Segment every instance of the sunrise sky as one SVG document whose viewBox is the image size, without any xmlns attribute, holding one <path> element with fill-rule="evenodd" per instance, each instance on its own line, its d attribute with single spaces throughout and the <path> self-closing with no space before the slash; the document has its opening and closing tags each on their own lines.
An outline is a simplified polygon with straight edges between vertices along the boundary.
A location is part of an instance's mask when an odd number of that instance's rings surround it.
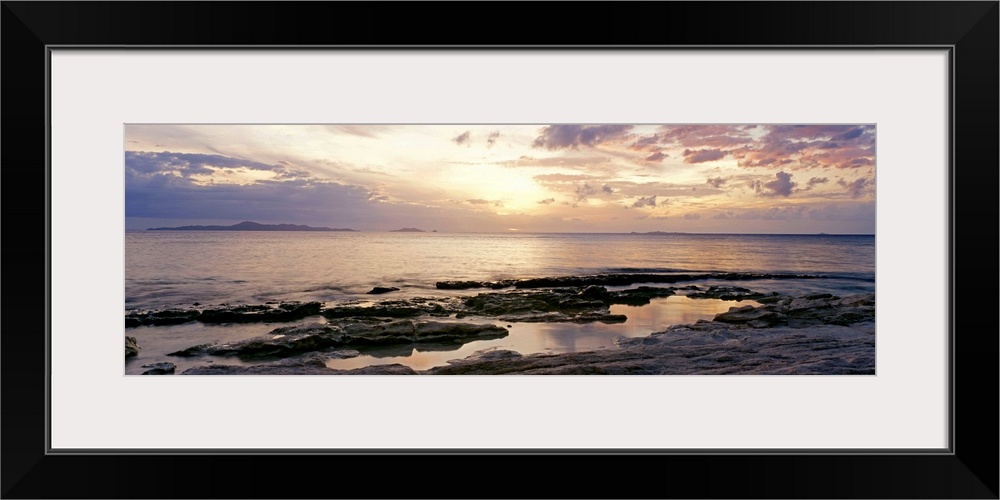
<svg viewBox="0 0 1000 500">
<path fill-rule="evenodd" d="M 532 125 L 125 125 L 125 229 L 194 224 L 232 224 L 246 220 L 380 231 L 411 227 L 444 232 L 622 232 L 671 231 L 713 233 L 792 233 L 875 234 L 875 125 Z"/>
</svg>

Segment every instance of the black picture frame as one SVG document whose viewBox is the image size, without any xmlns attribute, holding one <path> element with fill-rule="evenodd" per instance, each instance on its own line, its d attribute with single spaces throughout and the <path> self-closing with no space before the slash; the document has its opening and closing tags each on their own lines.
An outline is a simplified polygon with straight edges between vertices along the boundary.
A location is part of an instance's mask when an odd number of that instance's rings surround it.
<svg viewBox="0 0 1000 500">
<path fill-rule="evenodd" d="M 499 3 L 141 2 L 2 2 L 2 7 L 2 151 L 5 241 L 1 250 L 8 269 L 29 274 L 10 274 L 3 297 L 2 374 L 2 497 L 7 498 L 118 498 L 504 497 L 873 498 L 998 498 L 998 317 L 996 304 L 998 239 L 998 129 L 999 2 L 760 2 L 554 3 L 548 11 L 573 11 L 573 17 L 544 14 L 537 4 Z M 47 453 L 47 285 L 49 281 L 47 86 L 48 47 L 155 46 L 159 47 L 338 46 L 413 46 L 548 46 L 635 47 L 842 47 L 865 48 L 950 47 L 953 103 L 950 127 L 953 133 L 951 179 L 952 445 L 949 453 L 919 454 L 721 454 L 594 454 L 514 452 L 310 454 L 306 453 L 54 454 Z M 142 415 L 122 416 L 122 432 L 132 432 Z M 365 482 L 365 471 L 376 471 L 385 481 Z M 323 424 L 319 416 L 302 416 L 314 424 Z M 482 487 L 471 490 L 465 485 L 470 478 Z M 469 22 L 455 24 L 450 12 Z"/>
</svg>

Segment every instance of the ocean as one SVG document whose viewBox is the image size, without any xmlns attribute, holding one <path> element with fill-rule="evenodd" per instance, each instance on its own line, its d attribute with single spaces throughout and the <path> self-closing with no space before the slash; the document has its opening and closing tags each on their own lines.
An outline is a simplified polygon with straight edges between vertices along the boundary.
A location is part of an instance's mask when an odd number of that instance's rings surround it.
<svg viewBox="0 0 1000 500">
<path fill-rule="evenodd" d="M 261 304 L 271 301 L 320 301 L 332 306 L 343 301 L 473 295 L 490 290 L 437 290 L 435 282 L 453 280 L 493 280 L 618 273 L 724 272 L 815 274 L 825 279 L 754 280 L 735 284 L 760 292 L 852 294 L 875 291 L 875 237 L 871 235 L 717 235 L 662 233 L 625 234 L 509 233 L 504 234 L 355 232 L 126 231 L 125 236 L 125 311 L 189 308 L 196 304 Z M 347 368 L 379 363 L 400 363 L 421 369 L 442 364 L 482 348 L 500 346 L 523 352 L 563 352 L 612 348 L 614 336 L 642 336 L 677 323 L 691 323 L 728 310 L 735 302 L 677 296 L 657 299 L 647 306 L 612 306 L 612 312 L 629 316 L 625 324 L 514 324 L 506 339 L 472 342 L 452 351 L 378 353 L 329 363 L 330 367 Z M 163 356 L 166 352 L 208 342 L 222 342 L 267 334 L 275 324 L 207 325 L 193 324 L 128 328 L 124 334 L 137 337 L 143 349 L 139 357 L 126 361 L 126 373 L 142 373 L 141 364 L 163 361 L 177 362 L 179 370 L 191 362 Z M 378 296 L 366 295 L 374 286 L 397 287 L 400 291 Z M 698 286 L 733 283 L 698 281 Z"/>
</svg>

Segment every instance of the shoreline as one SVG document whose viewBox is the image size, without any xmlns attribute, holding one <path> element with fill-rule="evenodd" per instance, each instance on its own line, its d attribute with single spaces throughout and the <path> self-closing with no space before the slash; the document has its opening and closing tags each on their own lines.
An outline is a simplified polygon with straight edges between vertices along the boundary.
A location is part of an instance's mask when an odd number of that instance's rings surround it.
<svg viewBox="0 0 1000 500">
<path fill-rule="evenodd" d="M 508 290 L 486 291 L 475 295 L 372 300 L 340 303 L 331 307 L 319 302 L 290 302 L 255 305 L 224 305 L 185 310 L 131 311 L 125 315 L 127 326 L 172 325 L 194 322 L 223 325 L 292 322 L 320 315 L 326 322 L 274 328 L 267 335 L 228 342 L 192 345 L 166 354 L 174 359 L 205 360 L 179 374 L 311 374 L 683 374 L 766 373 L 875 374 L 874 292 L 841 297 L 830 294 L 787 295 L 776 292 L 765 293 L 730 285 L 664 287 L 644 286 L 610 291 L 602 284 L 617 285 L 621 280 L 604 275 L 523 280 L 522 285 L 503 283 Z M 691 324 L 677 324 L 644 336 L 615 338 L 615 347 L 594 351 L 525 354 L 495 346 L 447 361 L 447 365 L 418 370 L 399 364 L 376 364 L 354 369 L 335 369 L 326 365 L 332 360 L 352 359 L 372 350 L 407 353 L 414 349 L 453 351 L 470 342 L 505 338 L 514 323 L 613 324 L 626 322 L 626 315 L 610 313 L 612 304 L 639 306 L 671 296 L 732 301 L 753 300 L 755 305 L 744 305 Z M 159 361 L 142 366 L 148 374 L 174 374 L 173 363 Z M 774 279 L 774 275 L 758 276 L 729 273 L 732 281 Z M 674 276 L 668 281 L 649 274 L 649 281 L 677 283 Z M 499 283 L 473 283 L 488 290 Z M 641 277 L 630 276 L 627 285 L 638 283 Z"/>
</svg>

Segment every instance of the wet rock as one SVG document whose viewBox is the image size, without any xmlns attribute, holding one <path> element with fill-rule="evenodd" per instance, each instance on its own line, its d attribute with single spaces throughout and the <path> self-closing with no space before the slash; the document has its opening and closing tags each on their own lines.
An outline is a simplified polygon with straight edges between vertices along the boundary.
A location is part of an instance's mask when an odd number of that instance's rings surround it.
<svg viewBox="0 0 1000 500">
<path fill-rule="evenodd" d="M 382 294 L 397 291 L 400 289 L 396 287 L 386 287 L 376 286 L 366 294 Z"/>
<path fill-rule="evenodd" d="M 856 374 L 871 375 L 875 373 L 875 326 L 873 321 L 854 324 L 848 327 L 828 324 L 799 328 L 788 326 L 752 327 L 746 323 L 728 323 L 713 321 L 700 321 L 691 325 L 677 325 L 645 337 L 630 338 L 620 337 L 615 340 L 618 349 L 560 354 L 535 354 L 519 356 L 515 353 L 478 353 L 463 359 L 450 361 L 448 366 L 433 368 L 420 373 L 435 374 L 524 374 L 528 375 L 547 374 L 571 375 L 594 374 L 640 375 L 671 374 Z M 734 313 L 747 314 L 758 308 L 734 308 Z"/>
<path fill-rule="evenodd" d="M 388 364 L 386 365 L 376 365 L 350 370 L 330 370 L 336 375 L 416 375 L 417 373 L 412 368 L 399 364 Z"/>
<path fill-rule="evenodd" d="M 303 302 L 293 301 L 274 304 L 225 306 L 203 310 L 198 320 L 205 323 L 256 322 L 282 322 L 298 320 L 310 316 L 318 315 L 322 306 L 321 302 Z"/>
<path fill-rule="evenodd" d="M 347 359 L 357 357 L 360 355 L 360 351 L 349 349 L 345 349 L 343 350 L 339 350 L 326 353 L 330 359 Z"/>
<path fill-rule="evenodd" d="M 181 350 L 168 353 L 166 354 L 169 356 L 185 357 L 200 356 L 206 354 L 208 348 L 212 347 L 215 344 L 201 344 L 189 347 Z"/>
<path fill-rule="evenodd" d="M 447 323 L 441 322 L 415 322 L 407 320 L 386 323 L 374 321 L 347 321 L 334 325 L 314 324 L 280 328 L 273 330 L 270 337 L 257 337 L 228 343 L 199 345 L 169 353 L 170 356 L 188 357 L 205 355 L 220 356 L 236 356 L 247 359 L 260 358 L 286 358 L 306 353 L 336 349 L 330 357 L 348 357 L 357 356 L 343 348 L 348 347 L 356 353 L 355 347 L 421 344 L 461 344 L 475 340 L 485 340 L 501 338 L 508 335 L 508 329 L 490 324 Z"/>
<path fill-rule="evenodd" d="M 236 355 L 242 358 L 287 357 L 299 354 L 327 349 L 344 345 L 347 341 L 344 335 L 333 329 L 320 329 L 306 330 L 296 333 L 275 335 L 271 337 L 258 337 L 235 342 L 211 345 L 203 348 L 200 353 L 218 356 Z"/>
<path fill-rule="evenodd" d="M 481 288 L 500 289 L 512 286 L 516 280 L 500 280 L 496 281 L 444 281 L 438 282 L 434 285 L 437 289 L 450 290 L 459 290 L 477 288 Z"/>
<path fill-rule="evenodd" d="M 847 297 L 837 300 L 836 303 L 839 306 L 869 307 L 875 307 L 875 293 L 867 293 L 865 294 L 860 294 Z"/>
<path fill-rule="evenodd" d="M 399 318 L 418 316 L 431 312 L 434 309 L 426 309 L 422 307 L 416 307 L 411 303 L 403 301 L 397 301 L 395 302 L 385 302 L 369 306 L 342 306 L 325 309 L 322 313 L 323 316 L 333 319 L 339 318 L 362 317 Z"/>
<path fill-rule="evenodd" d="M 140 348 L 135 337 L 125 336 L 124 349 L 124 355 L 126 358 L 131 357 L 138 355 Z"/>
<path fill-rule="evenodd" d="M 275 362 L 261 365 L 247 366 L 216 364 L 192 367 L 184 371 L 180 375 L 277 375 L 281 374 L 298 375 L 332 374 L 333 370 L 325 366 L 326 357 L 318 354 L 314 354 L 298 358 L 282 360 Z"/>
<path fill-rule="evenodd" d="M 527 313 L 500 315 L 497 319 L 508 322 L 536 323 L 543 322 L 563 322 L 586 323 L 600 322 L 607 323 L 622 323 L 628 320 L 626 315 L 595 312 L 584 312 L 567 314 L 562 312 L 528 312 Z"/>
<path fill-rule="evenodd" d="M 249 366 L 226 365 L 218 364 L 214 365 L 198 366 L 185 370 L 181 375 L 413 375 L 417 373 L 410 368 L 399 364 L 376 365 L 350 370 L 337 370 L 328 368 L 325 364 L 326 357 L 319 355 L 313 355 L 300 358 L 283 360 L 273 363 Z"/>
<path fill-rule="evenodd" d="M 478 313 L 488 315 L 496 315 L 526 312 L 580 312 L 606 309 L 605 301 L 573 292 L 557 291 L 541 291 L 539 292 L 515 292 L 480 294 L 465 301 L 465 306 Z"/>
<path fill-rule="evenodd" d="M 697 292 L 689 293 L 687 297 L 696 298 L 706 298 L 737 301 L 746 300 L 754 300 L 766 297 L 763 293 L 753 291 L 749 289 L 735 286 L 722 285 L 720 286 L 710 286 L 707 290 Z"/>
<path fill-rule="evenodd" d="M 381 345 L 423 343 L 460 344 L 475 340 L 483 340 L 501 338 L 507 336 L 509 332 L 505 328 L 491 324 L 449 323 L 439 322 L 415 322 L 408 320 L 403 320 L 384 324 L 367 324 L 359 323 L 351 325 L 344 325 L 343 330 L 348 344 L 353 346 L 362 345 Z"/>
<path fill-rule="evenodd" d="M 651 299 L 671 296 L 676 294 L 673 288 L 654 287 L 646 286 L 640 286 L 634 289 L 624 290 L 613 293 L 606 301 L 610 304 L 621 304 L 637 306 L 642 305 L 649 304 Z"/>
<path fill-rule="evenodd" d="M 158 311 L 129 311 L 125 316 L 125 327 L 133 327 L 145 325 L 152 325 L 156 326 L 180 324 L 196 320 L 201 315 L 201 311 L 192 309 L 169 309 Z"/>
<path fill-rule="evenodd" d="M 173 363 L 167 362 L 162 362 L 160 363 L 142 365 L 142 368 L 148 368 L 141 375 L 161 375 L 174 374 L 176 367 Z"/>
<path fill-rule="evenodd" d="M 287 335 L 291 336 L 321 334 L 331 334 L 337 331 L 331 326 L 327 324 L 315 323 L 309 323 L 307 324 L 297 325 L 285 327 L 281 327 L 273 329 L 269 333 L 273 335 Z"/>
<path fill-rule="evenodd" d="M 748 324 L 755 328 L 761 328 L 788 323 L 786 315 L 776 311 L 770 306 L 755 307 L 749 305 L 747 306 L 730 308 L 728 312 L 717 314 L 714 319 L 716 322 Z"/>
<path fill-rule="evenodd" d="M 673 283 L 698 279 L 706 279 L 711 276 L 707 274 L 698 275 L 680 274 L 608 274 L 604 275 L 574 276 L 525 279 L 515 282 L 514 286 L 519 289 L 536 288 L 584 287 L 591 286 L 625 286 L 637 283 Z"/>
</svg>

